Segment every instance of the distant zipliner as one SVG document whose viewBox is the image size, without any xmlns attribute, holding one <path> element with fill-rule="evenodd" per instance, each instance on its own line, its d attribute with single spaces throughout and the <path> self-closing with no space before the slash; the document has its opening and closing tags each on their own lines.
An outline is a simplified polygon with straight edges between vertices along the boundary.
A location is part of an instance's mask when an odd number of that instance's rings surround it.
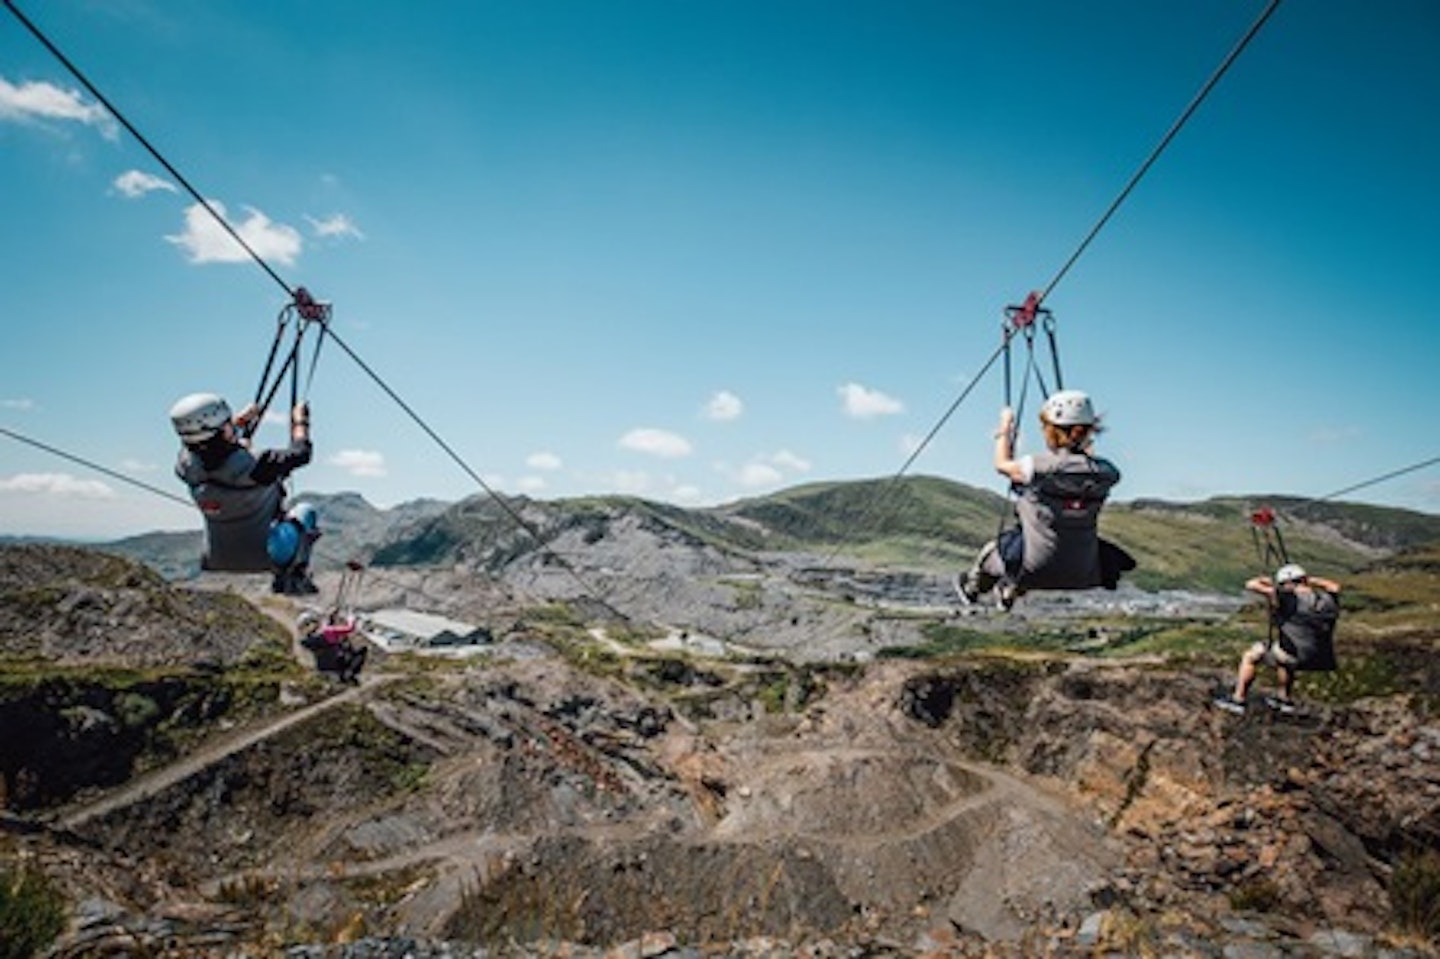
<svg viewBox="0 0 1440 959">
<path fill-rule="evenodd" d="M 997 606 L 1006 611 L 1030 589 L 1079 590 L 1095 588 L 1116 589 L 1121 574 L 1137 567 L 1129 553 L 1098 535 L 1098 516 L 1112 488 L 1120 481 L 1121 473 L 1112 462 L 1094 455 L 1093 446 L 1100 425 L 1090 397 L 1082 391 L 1063 388 L 1051 312 L 1038 308 L 1038 295 L 1032 293 L 1024 306 L 1007 308 L 1005 403 L 994 435 L 993 466 L 1010 483 L 1017 526 L 1002 530 L 981 548 L 971 569 L 956 577 L 956 591 L 965 604 L 975 604 L 982 594 L 993 591 Z M 1034 362 L 1033 329 L 1037 317 L 1042 319 L 1049 340 L 1057 389 L 1042 403 L 1039 418 L 1047 449 L 1039 454 L 1016 457 L 1016 414 L 1011 405 L 1009 341 L 1019 331 L 1027 339 L 1026 386 L 1032 370 L 1042 390 L 1047 387 Z"/>
<path fill-rule="evenodd" d="M 347 602 L 347 593 L 358 594 L 363 567 L 360 563 L 351 561 L 341 575 L 334 604 L 324 616 L 316 612 L 307 610 L 296 619 L 301 645 L 313 655 L 317 671 L 334 677 L 347 684 L 358 684 L 358 678 L 368 656 L 368 649 L 355 640 L 359 621 L 354 609 Z"/>
<path fill-rule="evenodd" d="M 302 503 L 287 510 L 285 481 L 293 471 L 309 463 L 312 457 L 309 403 L 300 399 L 300 356 L 306 325 L 319 324 L 322 332 L 309 368 L 312 379 L 330 308 L 313 300 L 303 287 L 281 312 L 276 336 L 254 401 L 235 415 L 226 400 L 215 392 L 192 393 L 178 400 L 170 410 L 171 423 L 183 444 L 175 468 L 204 517 L 206 545 L 200 563 L 202 569 L 224 572 L 271 572 L 274 593 L 305 594 L 317 592 L 308 570 L 313 544 L 320 536 L 316 507 Z M 291 374 L 290 444 L 284 449 L 270 449 L 254 454 L 249 440 L 288 370 Z M 286 359 L 272 381 L 271 374 L 291 320 L 296 318 L 295 335 Z"/>
<path fill-rule="evenodd" d="M 1276 561 L 1281 564 L 1272 576 L 1262 575 L 1250 578 L 1244 588 L 1267 599 L 1267 639 L 1255 643 L 1242 655 L 1233 689 L 1216 697 L 1212 703 L 1222 710 L 1243 715 L 1247 708 L 1248 694 L 1262 664 L 1275 668 L 1278 685 L 1276 694 L 1263 697 L 1266 707 L 1283 714 L 1294 714 L 1298 708 L 1292 694 L 1297 672 L 1328 672 L 1337 669 L 1334 636 L 1340 613 L 1340 582 L 1310 573 L 1290 559 L 1273 510 L 1264 507 L 1252 513 L 1252 532 L 1262 567 Z"/>
</svg>

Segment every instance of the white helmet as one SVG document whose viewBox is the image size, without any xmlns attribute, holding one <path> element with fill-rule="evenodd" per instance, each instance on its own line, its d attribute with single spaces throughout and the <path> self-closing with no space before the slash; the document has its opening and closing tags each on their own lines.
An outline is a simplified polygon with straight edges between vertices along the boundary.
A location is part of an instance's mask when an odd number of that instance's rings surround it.
<svg viewBox="0 0 1440 959">
<path fill-rule="evenodd" d="M 1060 390 L 1051 395 L 1041 407 L 1040 414 L 1045 421 L 1057 426 L 1095 425 L 1097 421 L 1090 398 L 1086 393 L 1076 390 Z"/>
<path fill-rule="evenodd" d="M 320 626 L 321 620 L 319 614 L 311 610 L 304 610 L 297 616 L 296 623 L 297 628 L 301 633 L 308 632 Z"/>
<path fill-rule="evenodd" d="M 1275 584 L 1284 585 L 1304 580 L 1307 576 L 1306 572 L 1299 564 L 1287 563 L 1279 568 L 1275 575 Z"/>
<path fill-rule="evenodd" d="M 194 393 L 182 398 L 171 409 L 169 414 L 173 425 L 181 440 L 187 444 L 200 444 L 218 434 L 225 424 L 231 421 L 232 415 L 230 407 L 221 396 L 211 393 Z"/>
</svg>

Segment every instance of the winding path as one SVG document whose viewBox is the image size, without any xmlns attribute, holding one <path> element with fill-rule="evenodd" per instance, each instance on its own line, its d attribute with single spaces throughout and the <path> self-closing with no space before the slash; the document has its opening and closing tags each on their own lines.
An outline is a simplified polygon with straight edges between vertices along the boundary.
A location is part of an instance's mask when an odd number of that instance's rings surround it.
<svg viewBox="0 0 1440 959">
<path fill-rule="evenodd" d="M 91 821 L 148 799 L 233 755 L 283 732 L 337 706 L 357 699 L 399 676 L 380 674 L 362 677 L 361 684 L 294 711 L 231 735 L 220 741 L 212 741 L 177 761 L 158 768 L 129 781 L 119 788 L 95 800 L 72 805 L 59 811 L 53 823 L 62 830 L 75 831 Z"/>
</svg>

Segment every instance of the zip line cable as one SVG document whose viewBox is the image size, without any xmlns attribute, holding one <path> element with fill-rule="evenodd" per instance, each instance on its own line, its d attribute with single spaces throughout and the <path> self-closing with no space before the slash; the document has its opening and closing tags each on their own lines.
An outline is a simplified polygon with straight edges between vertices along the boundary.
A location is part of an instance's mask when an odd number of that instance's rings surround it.
<svg viewBox="0 0 1440 959">
<path fill-rule="evenodd" d="M 1292 509 L 1298 509 L 1310 504 L 1334 499 L 1338 497 L 1434 465 L 1440 464 L 1440 456 L 1435 456 L 1423 461 L 1395 470 L 1374 478 L 1360 482 L 1328 494 L 1305 501 Z"/>
<path fill-rule="evenodd" d="M 545 554 L 555 559 L 584 592 L 622 620 L 629 619 L 592 588 L 567 559 L 547 547 L 542 533 L 479 475 L 425 420 L 336 333 L 329 331 L 329 338 L 394 402 L 407 414 L 416 425 L 450 457 L 453 462 L 499 505 L 509 518 L 535 540 Z"/>
<path fill-rule="evenodd" d="M 0 434 L 58 457 L 67 460 L 178 504 L 192 511 L 195 504 L 190 500 L 158 487 L 4 427 L 0 425 Z M 371 579 L 387 584 L 403 592 L 415 594 L 448 606 L 459 608 L 453 600 L 432 596 L 422 589 L 402 584 L 398 579 L 380 574 L 367 565 L 366 569 L 371 571 Z M 348 559 L 331 550 L 322 543 L 315 547 L 315 555 L 326 556 L 343 565 Z M 628 618 L 598 597 L 594 597 L 594 592 L 587 589 L 587 593 L 620 618 Z M 551 551 L 546 550 L 547 554 L 554 555 Z"/>
<path fill-rule="evenodd" d="M 1281 0 L 1269 0 L 1268 4 L 1192 99 L 1060 269 L 1041 292 L 1033 294 L 1026 307 L 1032 311 L 1037 310 L 1075 264 L 1202 103 L 1280 4 Z M 875 494 L 877 500 L 889 494 L 896 480 L 902 477 L 929 445 L 945 423 L 975 387 L 973 380 L 912 452 L 892 478 L 892 482 Z M 1007 322 L 1001 348 L 987 363 L 982 372 L 990 366 L 1009 343 L 1014 333 L 1013 327 Z M 875 510 L 871 509 L 862 514 L 867 520 Z"/>
<path fill-rule="evenodd" d="M 1116 212 L 1212 90 L 1278 7 L 1282 0 L 1270 0 L 1267 6 L 1189 103 L 1149 155 L 1057 273 L 1038 296 L 1037 305 L 1042 304 Z"/>
<path fill-rule="evenodd" d="M 260 268 L 292 298 L 296 295 L 293 288 L 242 238 L 238 232 L 158 150 L 130 122 L 91 82 L 67 56 L 10 0 L 3 0 L 6 6 L 20 22 L 150 154 L 158 163 L 180 183 L 190 196 L 194 198 L 240 246 Z"/>
<path fill-rule="evenodd" d="M 3 0 L 4 4 L 20 22 L 150 154 L 154 159 L 182 185 L 186 190 L 246 252 L 255 263 L 294 301 L 298 293 L 239 234 L 234 228 L 110 101 L 58 47 L 10 0 Z M 477 472 L 365 362 L 327 326 L 321 336 L 328 334 L 361 369 L 487 494 L 496 501 L 507 515 L 537 542 L 543 552 L 555 560 L 581 588 L 584 593 L 621 619 L 628 619 L 587 583 L 570 562 L 547 547 L 541 533 L 479 476 Z M 131 479 L 67 454 L 59 453 L 66 458 L 90 466 L 126 482 L 136 483 Z M 153 491 L 179 501 L 180 498 L 148 486 Z"/>
<path fill-rule="evenodd" d="M 1003 353 L 1008 345 L 1013 332 L 1008 327 L 1000 345 L 988 359 L 897 471 L 889 477 L 884 486 L 871 497 L 868 505 L 854 524 L 855 528 L 862 529 L 892 492 L 909 468 L 913 464 L 925 447 L 944 426 L 964 401 L 976 387 Z M 839 554 L 843 544 L 837 543 L 821 561 L 821 567 L 828 567 Z"/>
<path fill-rule="evenodd" d="M 194 506 L 193 502 L 161 488 L 144 482 L 94 462 L 70 453 L 4 427 L 0 425 L 0 434 L 48 453 L 75 463 L 176 503 L 190 510 Z M 394 577 L 372 571 L 371 578 L 406 593 L 412 593 L 448 606 L 459 608 L 455 602 L 442 597 L 434 597 L 422 589 L 404 584 Z M 322 544 L 316 546 L 315 553 L 341 562 L 343 558 Z"/>
<path fill-rule="evenodd" d="M 0 433 L 20 442 L 75 463 L 180 504 L 188 509 L 194 510 L 194 503 L 190 500 L 101 465 L 20 434 L 4 427 L 0 427 Z"/>
</svg>

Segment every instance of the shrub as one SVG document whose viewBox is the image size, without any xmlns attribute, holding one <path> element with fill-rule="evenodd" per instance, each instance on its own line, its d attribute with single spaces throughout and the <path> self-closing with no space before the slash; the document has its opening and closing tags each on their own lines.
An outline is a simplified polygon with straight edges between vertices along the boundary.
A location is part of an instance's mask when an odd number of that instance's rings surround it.
<svg viewBox="0 0 1440 959">
<path fill-rule="evenodd" d="M 13 868 L 0 865 L 0 959 L 29 959 L 51 945 L 63 929 L 66 921 L 64 900 L 44 875 L 30 868 Z"/>
</svg>

